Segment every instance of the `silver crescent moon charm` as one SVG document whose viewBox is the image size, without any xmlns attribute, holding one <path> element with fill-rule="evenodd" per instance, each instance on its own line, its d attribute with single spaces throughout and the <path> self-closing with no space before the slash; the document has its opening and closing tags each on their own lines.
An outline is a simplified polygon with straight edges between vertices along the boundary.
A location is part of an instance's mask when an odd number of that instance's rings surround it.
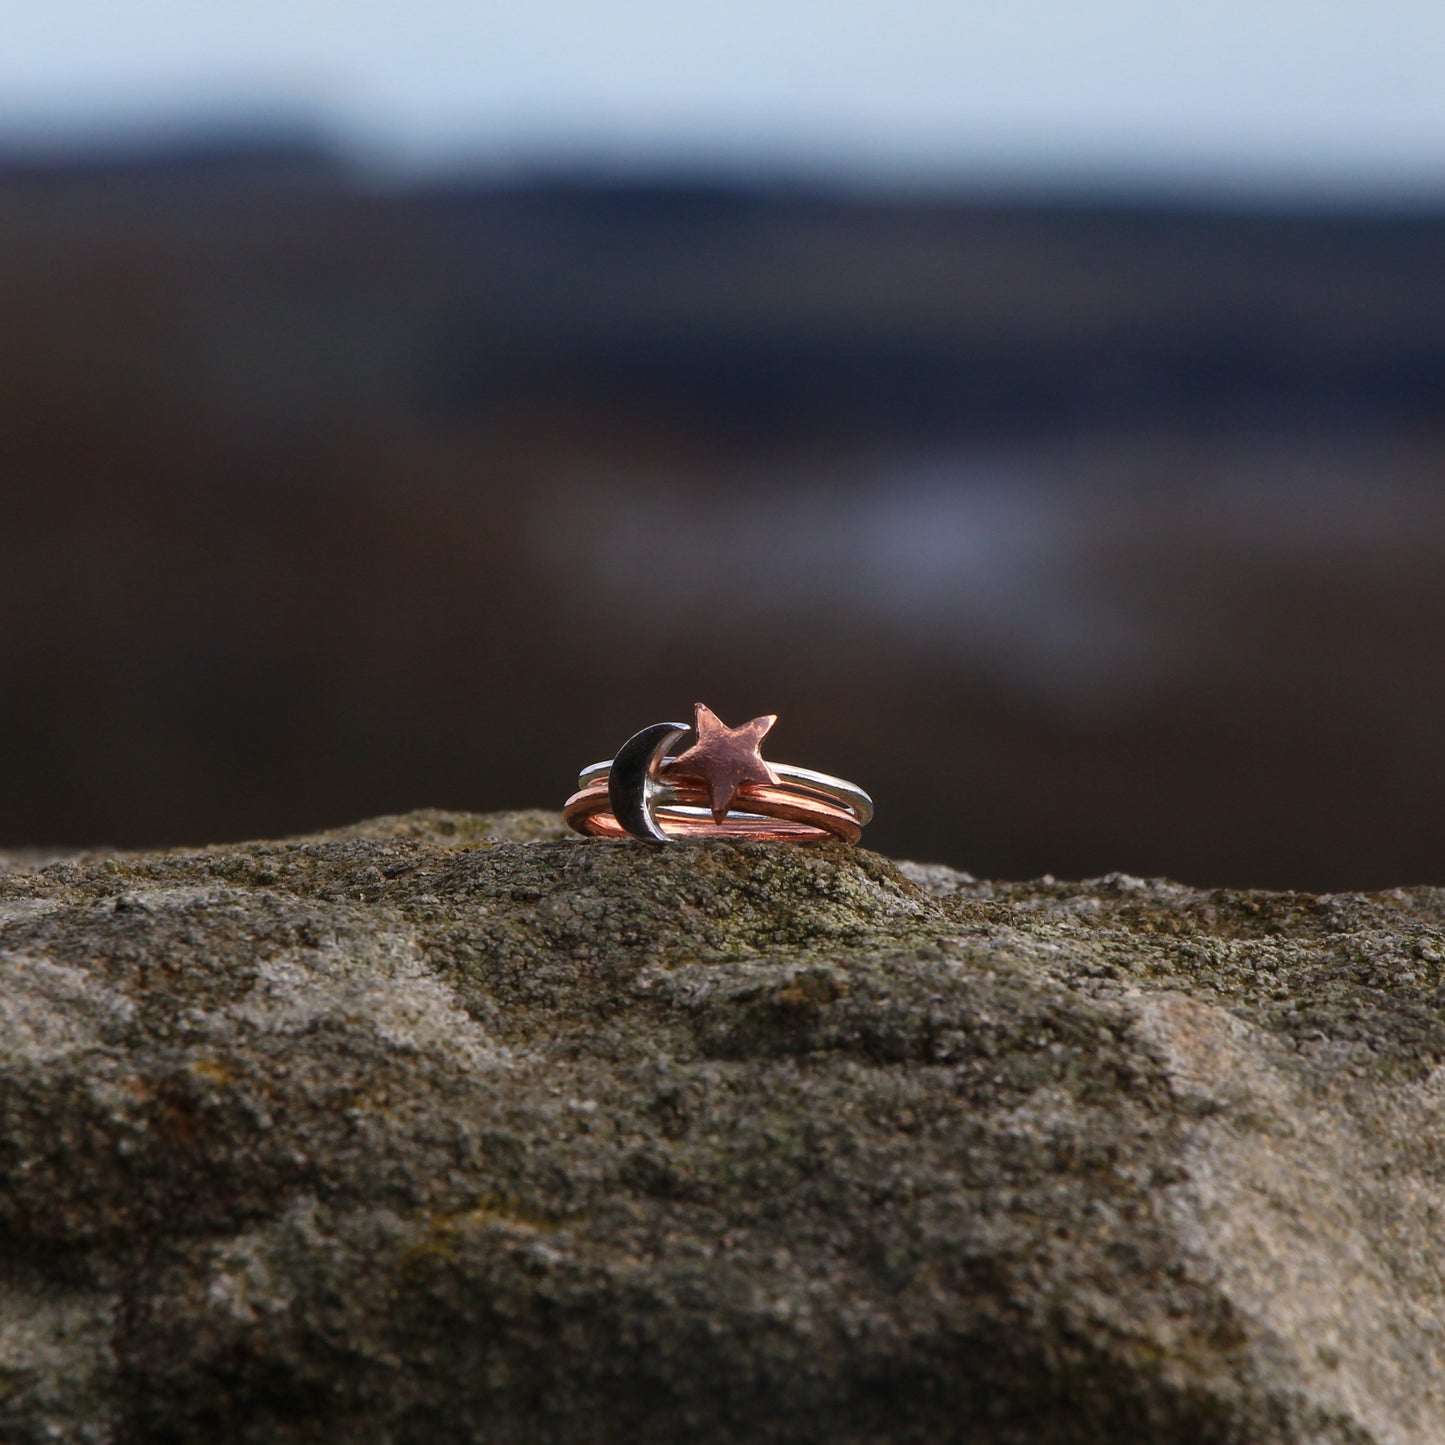
<svg viewBox="0 0 1445 1445">
<path fill-rule="evenodd" d="M 637 732 L 622 745 L 611 764 L 608 786 L 608 797 L 614 817 L 628 834 L 643 841 L 666 842 L 673 841 L 656 820 L 653 798 L 657 788 L 657 768 L 673 743 L 690 730 L 690 725 L 671 722 L 652 724 Z"/>
</svg>

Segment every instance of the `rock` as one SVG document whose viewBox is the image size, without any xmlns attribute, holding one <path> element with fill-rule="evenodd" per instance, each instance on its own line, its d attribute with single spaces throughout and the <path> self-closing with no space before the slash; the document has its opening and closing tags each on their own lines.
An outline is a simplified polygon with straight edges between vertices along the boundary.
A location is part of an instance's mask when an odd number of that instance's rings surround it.
<svg viewBox="0 0 1445 1445">
<path fill-rule="evenodd" d="M 1333 897 L 1201 891 L 1118 876 L 1081 884 L 992 884 L 839 846 L 699 843 L 666 848 L 567 837 L 554 816 L 422 813 L 299 840 L 148 854 L 9 859 L 0 894 L 0 1441 L 146 1442 L 879 1442 L 1434 1445 L 1445 1438 L 1445 890 Z"/>
</svg>

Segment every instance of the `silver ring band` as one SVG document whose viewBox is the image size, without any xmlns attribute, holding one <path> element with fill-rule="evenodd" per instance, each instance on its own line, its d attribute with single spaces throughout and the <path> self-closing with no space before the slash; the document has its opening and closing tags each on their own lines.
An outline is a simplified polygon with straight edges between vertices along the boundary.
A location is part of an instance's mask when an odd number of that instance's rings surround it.
<svg viewBox="0 0 1445 1445">
<path fill-rule="evenodd" d="M 860 826 L 866 826 L 874 815 L 874 806 L 871 797 L 859 787 L 843 779 L 800 766 L 771 762 L 767 764 L 781 781 L 797 784 L 827 796 L 850 810 Z M 653 795 L 657 806 L 686 815 L 707 812 L 677 802 L 678 792 L 664 780 L 658 780 Z M 578 791 L 597 784 L 605 784 L 610 777 L 612 762 L 608 760 L 589 765 L 578 774 Z M 671 756 L 663 760 L 663 768 L 675 760 Z"/>
</svg>

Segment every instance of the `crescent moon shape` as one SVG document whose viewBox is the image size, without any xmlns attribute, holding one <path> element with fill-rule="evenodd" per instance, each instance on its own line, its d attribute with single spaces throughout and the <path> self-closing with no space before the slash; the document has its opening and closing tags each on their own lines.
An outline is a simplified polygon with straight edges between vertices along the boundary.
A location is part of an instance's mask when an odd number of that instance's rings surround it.
<svg viewBox="0 0 1445 1445">
<path fill-rule="evenodd" d="M 690 731 L 690 725 L 671 722 L 652 724 L 639 731 L 625 742 L 612 762 L 608 786 L 608 795 L 613 815 L 629 835 L 645 841 L 672 842 L 657 821 L 651 804 L 657 766 L 677 738 Z"/>
</svg>

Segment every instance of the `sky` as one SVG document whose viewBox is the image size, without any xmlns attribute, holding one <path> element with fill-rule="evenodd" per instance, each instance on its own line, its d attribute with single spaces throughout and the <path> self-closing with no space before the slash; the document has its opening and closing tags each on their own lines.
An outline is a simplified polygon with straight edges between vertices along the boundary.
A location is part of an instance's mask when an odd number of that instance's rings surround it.
<svg viewBox="0 0 1445 1445">
<path fill-rule="evenodd" d="M 0 0 L 0 143 L 66 146 L 196 127 L 266 122 L 314 127 L 359 157 L 401 169 L 567 161 L 626 167 L 694 165 L 912 182 L 1108 180 L 1206 188 L 1445 194 L 1445 0 L 831 0 L 385 0 Z"/>
</svg>

